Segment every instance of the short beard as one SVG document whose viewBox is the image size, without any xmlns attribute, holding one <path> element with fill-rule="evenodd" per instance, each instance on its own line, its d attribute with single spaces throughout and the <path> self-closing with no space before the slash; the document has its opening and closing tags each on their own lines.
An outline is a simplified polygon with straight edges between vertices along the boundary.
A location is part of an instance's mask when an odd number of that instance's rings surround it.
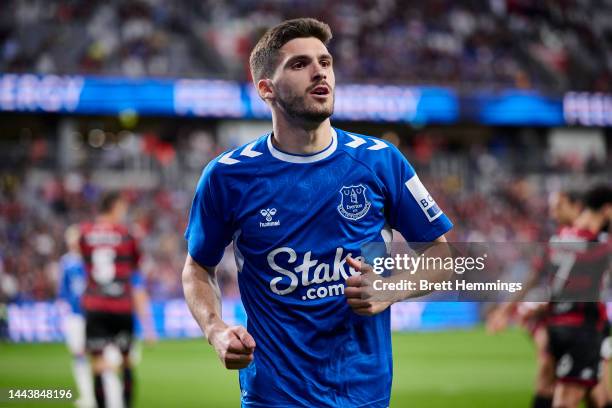
<svg viewBox="0 0 612 408">
<path fill-rule="evenodd" d="M 331 108 L 323 107 L 316 109 L 308 109 L 305 103 L 304 97 L 299 95 L 291 93 L 285 97 L 277 96 L 276 100 L 278 104 L 287 115 L 300 121 L 311 123 L 320 123 L 329 118 L 333 114 L 334 100 L 334 96 L 331 95 Z"/>
</svg>

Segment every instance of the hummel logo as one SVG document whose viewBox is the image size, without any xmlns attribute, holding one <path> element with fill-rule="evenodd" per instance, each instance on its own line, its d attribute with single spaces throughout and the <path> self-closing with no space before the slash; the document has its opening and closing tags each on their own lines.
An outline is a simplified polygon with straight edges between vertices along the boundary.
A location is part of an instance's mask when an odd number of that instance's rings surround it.
<svg viewBox="0 0 612 408">
<path fill-rule="evenodd" d="M 273 217 L 277 212 L 276 208 L 269 208 L 265 209 L 260 209 L 260 214 L 265 218 L 266 222 L 260 222 L 259 224 L 261 228 L 268 227 L 276 226 L 280 226 L 280 222 L 279 220 L 273 221 Z"/>
<path fill-rule="evenodd" d="M 260 210 L 260 214 L 266 218 L 266 221 L 270 222 L 277 211 L 275 208 L 270 208 L 272 209 L 262 209 Z"/>
</svg>

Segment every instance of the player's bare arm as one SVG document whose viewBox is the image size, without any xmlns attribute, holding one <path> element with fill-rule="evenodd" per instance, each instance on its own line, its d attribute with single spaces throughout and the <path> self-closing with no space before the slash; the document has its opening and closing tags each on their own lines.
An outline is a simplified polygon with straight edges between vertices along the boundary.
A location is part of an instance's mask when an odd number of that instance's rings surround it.
<svg viewBox="0 0 612 408">
<path fill-rule="evenodd" d="M 147 292 L 144 288 L 133 288 L 133 296 L 136 312 L 141 323 L 142 324 L 145 341 L 150 342 L 155 342 L 157 339 L 153 318 L 151 311 L 151 305 L 149 296 Z"/>
<path fill-rule="evenodd" d="M 229 326 L 222 320 L 221 307 L 221 297 L 214 267 L 201 266 L 188 254 L 182 274 L 182 279 L 185 298 L 192 314 L 210 343 L 213 347 L 224 366 L 229 369 L 239 369 L 247 367 L 253 359 L 253 354 L 256 346 L 255 341 L 243 326 Z"/>
<path fill-rule="evenodd" d="M 372 290 L 372 285 L 374 280 L 383 279 L 390 281 L 398 281 L 402 280 L 417 281 L 426 277 L 429 282 L 438 282 L 449 278 L 449 271 L 444 269 L 436 270 L 429 269 L 425 272 L 420 270 L 413 274 L 406 272 L 395 274 L 387 278 L 382 278 L 373 272 L 372 266 L 366 263 L 358 261 L 352 258 L 348 258 L 347 261 L 352 268 L 361 272 L 361 275 L 349 277 L 346 281 L 345 295 L 348 303 L 355 313 L 362 315 L 375 315 L 385 310 L 394 303 L 400 301 L 425 295 L 431 291 L 420 290 L 397 292 L 384 296 L 389 299 L 382 300 L 373 295 Z M 432 242 L 433 245 L 429 246 L 424 252 L 425 256 L 447 257 L 452 255 L 449 246 L 448 248 L 446 237 L 442 235 Z"/>
<path fill-rule="evenodd" d="M 512 315 L 518 306 L 526 297 L 530 290 L 534 289 L 539 281 L 540 277 L 540 271 L 534 268 L 529 275 L 524 285 L 522 290 L 516 292 L 511 300 L 500 304 L 489 313 L 486 322 L 486 328 L 489 333 L 496 333 L 505 330 Z M 523 318 L 529 317 L 536 313 L 540 313 L 545 306 L 529 309 L 529 316 L 524 316 Z"/>
</svg>

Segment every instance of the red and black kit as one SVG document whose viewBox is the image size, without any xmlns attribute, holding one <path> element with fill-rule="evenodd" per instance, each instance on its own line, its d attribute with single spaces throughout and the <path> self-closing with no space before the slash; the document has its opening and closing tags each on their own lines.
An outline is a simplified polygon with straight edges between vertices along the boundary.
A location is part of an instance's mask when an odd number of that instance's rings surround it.
<svg viewBox="0 0 612 408">
<path fill-rule="evenodd" d="M 85 265 L 87 280 L 87 285 L 82 301 L 87 321 L 86 327 L 87 347 L 93 352 L 100 352 L 108 342 L 115 342 L 126 353 L 131 343 L 133 332 L 133 315 L 132 282 L 133 274 L 137 272 L 140 255 L 136 241 L 129 233 L 127 228 L 120 224 L 101 222 L 81 224 L 80 249 Z"/>
</svg>

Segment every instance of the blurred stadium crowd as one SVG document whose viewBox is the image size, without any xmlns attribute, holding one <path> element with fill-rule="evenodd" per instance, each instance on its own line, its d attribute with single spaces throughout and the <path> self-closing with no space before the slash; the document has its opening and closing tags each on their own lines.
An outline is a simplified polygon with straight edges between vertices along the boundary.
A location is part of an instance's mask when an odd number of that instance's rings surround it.
<svg viewBox="0 0 612 408">
<path fill-rule="evenodd" d="M 74 153 L 81 158 L 75 167 L 67 171 L 61 169 L 57 149 L 49 147 L 57 136 L 50 134 L 46 137 L 22 137 L 19 143 L 8 141 L 1 142 L 0 172 L 0 300 L 37 300 L 54 298 L 57 286 L 59 258 L 66 249 L 62 237 L 67 226 L 95 216 L 97 200 L 103 190 L 98 172 L 109 167 L 127 173 L 135 166 L 147 163 L 145 172 L 161 181 L 150 187 L 124 186 L 123 191 L 131 202 L 130 219 L 133 232 L 140 241 L 143 253 L 142 268 L 153 299 L 176 298 L 182 294 L 180 273 L 186 252 L 183 234 L 195 184 L 204 165 L 222 151 L 231 147 L 221 143 L 214 132 L 196 126 L 179 132 L 182 136 L 166 142 L 154 133 L 124 131 L 120 138 L 107 137 L 100 146 L 94 130 L 90 131 L 88 140 Z M 377 134 L 400 147 L 415 167 L 432 194 L 456 224 L 449 237 L 456 242 L 545 242 L 553 228 L 547 217 L 547 193 L 562 187 L 564 174 L 580 181 L 580 174 L 591 179 L 612 174 L 610 152 L 602 159 L 577 160 L 570 157 L 553 159 L 547 154 L 544 138 L 533 131 L 494 129 L 491 137 L 479 141 L 470 136 L 460 143 L 444 134 L 451 132 L 450 128 L 434 128 L 412 129 L 404 127 Z M 225 297 L 238 296 L 235 266 L 230 248 L 220 266 L 220 284 Z"/>
<path fill-rule="evenodd" d="M 505 87 L 532 88 L 555 92 L 568 90 L 612 91 L 612 0 L 575 0 L 553 1 L 525 0 L 435 0 L 424 2 L 397 0 L 330 2 L 319 0 L 269 0 L 257 1 L 189 0 L 178 2 L 160 0 L 118 1 L 5 0 L 0 18 L 0 71 L 69 74 L 97 74 L 135 77 L 152 76 L 223 78 L 248 81 L 248 54 L 262 30 L 286 18 L 315 16 L 329 23 L 333 28 L 335 37 L 331 49 L 336 61 L 337 76 L 344 82 L 390 82 L 450 85 L 456 87 Z"/>
<path fill-rule="evenodd" d="M 568 90 L 612 91 L 612 0 L 574 0 L 552 1 L 524 0 L 435 0 L 424 2 L 393 0 L 327 2 L 320 0 L 187 0 L 179 2 L 159 0 L 121 1 L 5 0 L 0 15 L 0 71 L 51 74 L 87 74 L 138 77 L 186 77 L 249 80 L 248 55 L 261 30 L 289 17 L 315 16 L 331 24 L 335 35 L 331 47 L 339 82 L 425 84 L 447 85 L 456 89 L 519 88 L 558 92 Z M 79 134 L 72 146 L 59 146 L 59 119 L 42 116 L 4 116 L 3 127 L 14 126 L 0 138 L 0 303 L 9 300 L 46 299 L 55 297 L 58 275 L 58 259 L 65 250 L 63 234 L 68 225 L 93 217 L 98 197 L 104 188 L 105 171 L 121 172 L 120 179 L 132 171 L 151 176 L 148 186 L 124 184 L 122 189 L 131 202 L 130 220 L 144 253 L 142 266 L 152 298 L 181 297 L 180 272 L 185 255 L 183 234 L 194 186 L 205 163 L 234 144 L 220 140 L 213 122 L 147 118 L 140 124 L 107 125 L 110 118 L 78 119 L 75 131 Z M 546 217 L 547 193 L 564 186 L 567 174 L 577 181 L 612 175 L 610 150 L 591 157 L 550 155 L 546 129 L 463 127 L 415 128 L 399 125 L 339 124 L 343 128 L 386 138 L 404 151 L 435 199 L 457 225 L 449 236 L 453 241 L 546 241 L 552 228 Z M 238 296 L 231 249 L 220 266 L 221 286 L 226 296 Z"/>
</svg>

